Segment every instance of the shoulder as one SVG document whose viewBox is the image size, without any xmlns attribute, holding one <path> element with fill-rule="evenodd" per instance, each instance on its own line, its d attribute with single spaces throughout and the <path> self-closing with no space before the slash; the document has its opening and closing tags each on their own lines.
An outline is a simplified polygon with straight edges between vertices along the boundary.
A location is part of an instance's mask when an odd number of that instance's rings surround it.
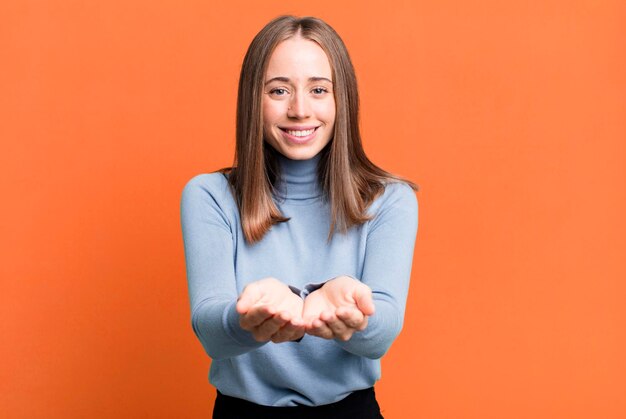
<svg viewBox="0 0 626 419">
<path fill-rule="evenodd" d="M 208 194 L 217 197 L 230 195 L 230 188 L 226 177 L 223 173 L 215 172 L 214 173 L 202 174 L 197 175 L 191 178 L 185 185 L 182 192 L 183 198 L 189 195 L 194 196 Z"/>
<path fill-rule="evenodd" d="M 217 171 L 213 173 L 196 175 L 187 182 L 182 190 L 181 201 L 182 208 L 189 207 L 207 207 L 205 206 L 218 207 L 224 209 L 229 209 L 236 206 L 226 175 Z"/>
<path fill-rule="evenodd" d="M 400 207 L 406 210 L 417 213 L 417 200 L 414 189 L 406 183 L 401 181 L 390 181 L 384 184 L 384 192 L 374 200 L 370 208 L 372 210 L 376 212 L 385 209 L 396 207 Z"/>
<path fill-rule="evenodd" d="M 408 230 L 413 230 L 417 228 L 418 211 L 418 204 L 415 192 L 407 183 L 399 181 L 390 181 L 385 184 L 385 188 L 383 193 L 375 199 L 368 209 L 368 214 L 371 218 L 368 222 L 370 231 L 374 231 L 379 227 L 385 225 Z"/>
<path fill-rule="evenodd" d="M 191 178 L 186 184 L 184 189 L 203 188 L 212 188 L 210 189 L 226 187 L 228 186 L 227 176 L 220 172 L 209 173 L 199 174 Z"/>
</svg>

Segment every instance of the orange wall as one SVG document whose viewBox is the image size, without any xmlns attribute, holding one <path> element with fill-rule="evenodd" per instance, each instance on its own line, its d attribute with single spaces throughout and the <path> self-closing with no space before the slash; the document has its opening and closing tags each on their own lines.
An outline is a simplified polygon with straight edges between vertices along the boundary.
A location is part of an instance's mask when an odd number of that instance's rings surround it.
<svg viewBox="0 0 626 419">
<path fill-rule="evenodd" d="M 387 418 L 467 419 L 504 418 L 626 418 L 626 43 L 626 4 L 622 1 L 569 0 L 525 1 L 438 0 L 385 2 L 386 7 L 365 5 L 360 1 L 319 0 L 307 6 L 284 6 L 284 1 L 243 2 L 115 0 L 97 1 L 2 1 L 0 5 L 0 238 L 0 417 L 12 418 L 207 418 L 215 395 L 206 378 L 209 363 L 190 327 L 179 213 L 180 190 L 191 176 L 228 165 L 232 158 L 236 85 L 241 60 L 251 38 L 272 17 L 285 13 L 322 16 L 342 34 L 353 56 L 361 85 L 366 150 L 375 162 L 420 184 L 420 224 L 405 329 L 383 361 L 383 378 L 376 388 Z"/>
</svg>

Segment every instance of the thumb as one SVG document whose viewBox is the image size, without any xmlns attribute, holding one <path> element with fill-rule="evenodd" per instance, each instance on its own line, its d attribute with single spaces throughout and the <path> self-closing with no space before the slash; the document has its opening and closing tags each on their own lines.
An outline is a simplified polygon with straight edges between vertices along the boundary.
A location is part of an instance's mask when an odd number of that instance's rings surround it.
<svg viewBox="0 0 626 419">
<path fill-rule="evenodd" d="M 358 308 L 364 315 L 369 316 L 373 315 L 375 311 L 375 306 L 373 301 L 372 292 L 370 288 L 366 285 L 362 284 L 362 286 L 358 286 L 354 288 L 353 297 L 355 302 Z"/>
<path fill-rule="evenodd" d="M 262 294 L 260 288 L 254 284 L 248 284 L 244 289 L 239 297 L 236 305 L 236 309 L 239 314 L 243 314 L 247 313 L 250 308 L 261 298 Z"/>
<path fill-rule="evenodd" d="M 319 318 L 320 314 L 324 310 L 326 306 L 318 293 L 312 293 L 304 299 L 301 317 L 306 324 L 311 324 L 315 319 Z"/>
</svg>

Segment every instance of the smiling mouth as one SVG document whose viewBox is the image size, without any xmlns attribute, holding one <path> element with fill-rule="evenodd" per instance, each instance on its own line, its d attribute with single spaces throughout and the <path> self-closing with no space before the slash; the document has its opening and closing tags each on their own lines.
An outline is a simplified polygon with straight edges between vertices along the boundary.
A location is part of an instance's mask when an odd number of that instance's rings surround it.
<svg viewBox="0 0 626 419">
<path fill-rule="evenodd" d="M 291 129 L 281 128 L 280 129 L 290 135 L 296 137 L 305 137 L 310 135 L 313 134 L 318 127 L 313 127 L 315 128 L 311 128 L 302 130 L 295 130 Z"/>
</svg>

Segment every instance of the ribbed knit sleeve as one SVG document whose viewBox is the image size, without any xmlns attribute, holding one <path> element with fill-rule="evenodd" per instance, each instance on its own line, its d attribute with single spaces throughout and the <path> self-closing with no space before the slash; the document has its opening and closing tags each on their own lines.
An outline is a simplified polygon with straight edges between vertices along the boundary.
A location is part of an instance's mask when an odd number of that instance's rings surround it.
<svg viewBox="0 0 626 419">
<path fill-rule="evenodd" d="M 247 352 L 263 345 L 255 340 L 250 332 L 243 330 L 239 324 L 239 314 L 234 310 L 238 294 L 233 263 L 234 257 L 233 230 L 238 226 L 233 225 L 231 208 L 223 207 L 233 199 L 226 199 L 226 194 L 230 194 L 226 180 L 220 173 L 197 175 L 187 183 L 183 190 L 181 200 L 181 218 L 191 309 L 192 327 L 208 355 L 214 360 L 233 357 Z"/>
<path fill-rule="evenodd" d="M 381 204 L 371 209 L 375 216 L 370 222 L 367 240 L 362 277 L 358 278 L 372 289 L 376 313 L 369 318 L 367 327 L 364 331 L 355 333 L 349 341 L 344 342 L 337 340 L 338 344 L 350 353 L 373 359 L 383 357 L 402 328 L 412 265 L 412 261 L 418 221 L 418 207 L 415 193 L 408 185 L 401 183 L 388 184 L 384 195 L 376 202 Z"/>
</svg>

